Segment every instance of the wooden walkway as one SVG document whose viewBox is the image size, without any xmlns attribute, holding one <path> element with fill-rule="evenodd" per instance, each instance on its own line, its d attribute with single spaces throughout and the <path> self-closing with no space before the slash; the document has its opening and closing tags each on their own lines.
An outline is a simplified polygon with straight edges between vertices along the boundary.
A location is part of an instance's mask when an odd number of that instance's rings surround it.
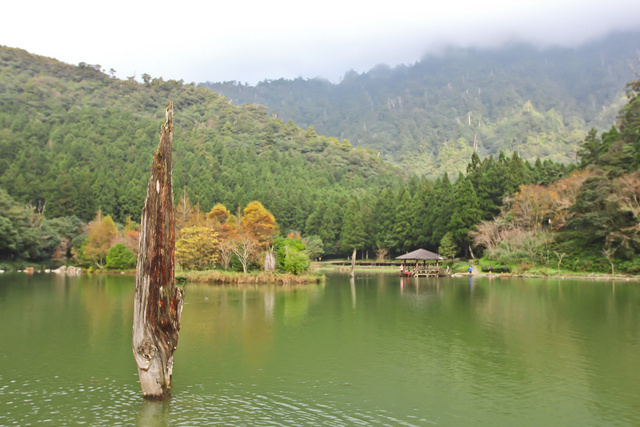
<svg viewBox="0 0 640 427">
<path fill-rule="evenodd" d="M 431 268 L 424 268 L 412 269 L 406 270 L 400 273 L 401 276 L 406 277 L 444 277 L 449 276 L 439 268 L 433 267 Z"/>
</svg>

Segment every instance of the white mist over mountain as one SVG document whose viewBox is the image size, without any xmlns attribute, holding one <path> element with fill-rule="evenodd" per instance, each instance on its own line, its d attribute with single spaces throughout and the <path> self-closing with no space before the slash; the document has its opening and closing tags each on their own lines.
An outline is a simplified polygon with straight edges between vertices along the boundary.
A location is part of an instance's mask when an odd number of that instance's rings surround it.
<svg viewBox="0 0 640 427">
<path fill-rule="evenodd" d="M 101 65 L 105 70 L 115 69 L 117 77 L 140 76 L 145 73 L 166 79 L 182 79 L 188 82 L 237 80 L 254 84 L 264 79 L 322 77 L 336 82 L 350 69 L 363 73 L 381 62 L 390 65 L 414 63 L 425 54 L 449 45 L 485 47 L 497 46 L 508 41 L 528 41 L 541 46 L 574 46 L 617 30 L 640 29 L 640 3 L 636 0 L 525 0 L 520 2 L 457 0 L 443 2 L 403 0 L 382 4 L 359 0 L 349 2 L 333 0 L 303 3 L 294 0 L 218 2 L 180 1 L 131 2 L 120 0 L 103 3 L 62 0 L 58 2 L 38 0 L 29 2 L 13 2 L 5 7 L 3 24 L 0 28 L 0 44 L 25 49 L 32 53 L 49 56 L 71 64 L 82 62 Z"/>
</svg>

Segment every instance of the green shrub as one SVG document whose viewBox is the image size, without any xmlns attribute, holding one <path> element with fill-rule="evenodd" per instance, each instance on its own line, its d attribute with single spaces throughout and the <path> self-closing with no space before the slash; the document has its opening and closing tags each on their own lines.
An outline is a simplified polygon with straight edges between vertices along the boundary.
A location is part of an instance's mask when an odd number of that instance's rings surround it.
<svg viewBox="0 0 640 427">
<path fill-rule="evenodd" d="M 113 270 L 124 270 L 133 268 L 136 264 L 136 259 L 132 251 L 123 244 L 119 243 L 110 248 L 107 255 L 106 260 L 106 268 Z"/>
<path fill-rule="evenodd" d="M 305 246 L 299 238 L 285 238 L 279 237 L 274 242 L 274 246 L 278 271 L 288 273 L 300 274 L 309 270 L 310 260 Z"/>
<path fill-rule="evenodd" d="M 493 273 L 510 273 L 511 269 L 507 266 L 499 265 L 492 265 L 488 264 L 486 265 L 482 265 L 481 267 L 481 271 L 487 273 L 489 272 L 489 267 L 491 267 L 492 274 Z"/>
</svg>

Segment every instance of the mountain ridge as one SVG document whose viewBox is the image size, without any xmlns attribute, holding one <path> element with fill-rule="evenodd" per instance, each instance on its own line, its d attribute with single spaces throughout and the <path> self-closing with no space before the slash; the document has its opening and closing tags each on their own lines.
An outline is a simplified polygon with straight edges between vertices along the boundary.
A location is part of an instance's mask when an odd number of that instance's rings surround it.
<svg viewBox="0 0 640 427">
<path fill-rule="evenodd" d="M 263 105 L 285 120 L 292 119 L 302 127 L 313 126 L 319 133 L 337 137 L 380 152 L 383 158 L 419 174 L 434 177 L 443 173 L 463 170 L 474 150 L 482 157 L 503 151 L 517 151 L 527 160 L 534 162 L 537 157 L 565 163 L 575 161 L 577 149 L 591 126 L 603 131 L 610 127 L 624 101 L 624 86 L 634 75 L 628 64 L 637 62 L 640 48 L 640 32 L 625 32 L 610 35 L 575 48 L 554 47 L 541 50 L 528 44 L 514 43 L 498 49 L 450 48 L 438 55 L 428 55 L 414 64 L 392 67 L 379 65 L 364 73 L 347 72 L 341 82 L 335 84 L 323 79 L 266 80 L 253 86 L 230 82 L 200 84 L 227 97 L 235 104 L 253 103 Z"/>
</svg>

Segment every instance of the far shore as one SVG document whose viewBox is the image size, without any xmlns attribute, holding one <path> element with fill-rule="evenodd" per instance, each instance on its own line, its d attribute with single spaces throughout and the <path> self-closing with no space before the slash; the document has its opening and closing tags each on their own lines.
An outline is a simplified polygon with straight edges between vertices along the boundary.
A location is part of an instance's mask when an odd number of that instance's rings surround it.
<svg viewBox="0 0 640 427">
<path fill-rule="evenodd" d="M 176 278 L 183 277 L 189 282 L 220 284 L 231 284 L 235 285 L 244 284 L 266 284 L 289 285 L 314 284 L 321 284 L 325 282 L 325 276 L 318 273 L 309 273 L 297 275 L 289 273 L 261 272 L 261 271 L 245 273 L 213 270 L 207 271 L 198 271 L 182 272 L 176 273 Z"/>
<path fill-rule="evenodd" d="M 336 271 L 342 273 L 349 273 L 351 265 L 339 264 L 330 261 L 312 262 L 310 272 L 298 275 L 287 273 L 269 273 L 261 271 L 252 271 L 247 273 L 232 271 L 211 270 L 199 271 L 176 271 L 177 282 L 181 281 L 219 284 L 277 284 L 281 285 L 300 284 L 318 284 L 326 282 L 322 271 Z M 517 273 L 491 273 L 479 271 L 474 265 L 472 275 L 465 271 L 453 271 L 449 277 L 476 277 L 504 279 L 517 278 L 552 279 L 608 281 L 640 281 L 640 275 L 617 274 L 613 276 L 606 273 L 577 273 L 569 271 L 562 271 L 557 274 L 536 274 L 527 272 Z M 354 270 L 363 272 L 399 273 L 399 267 L 394 265 L 356 265 Z M 135 275 L 135 269 L 128 270 L 82 269 L 83 274 L 118 274 Z M 38 265 L 29 272 L 25 270 L 16 270 L 28 274 L 48 272 L 54 273 L 54 270 L 45 269 Z"/>
<path fill-rule="evenodd" d="M 470 276 L 468 272 L 452 272 L 449 277 L 477 277 L 505 279 L 516 278 L 555 279 L 566 279 L 608 281 L 640 281 L 640 275 L 633 275 L 617 274 L 614 276 L 604 273 L 575 273 L 568 271 L 563 271 L 558 274 L 552 274 L 548 275 L 527 273 L 496 273 L 480 272 L 474 265 L 474 271 Z M 355 265 L 355 271 L 372 271 L 381 272 L 398 273 L 399 270 L 397 266 Z M 330 270 L 342 272 L 348 272 L 351 267 L 346 265 L 333 264 L 329 261 L 325 262 L 318 262 L 314 263 L 314 269 L 319 270 Z"/>
</svg>

